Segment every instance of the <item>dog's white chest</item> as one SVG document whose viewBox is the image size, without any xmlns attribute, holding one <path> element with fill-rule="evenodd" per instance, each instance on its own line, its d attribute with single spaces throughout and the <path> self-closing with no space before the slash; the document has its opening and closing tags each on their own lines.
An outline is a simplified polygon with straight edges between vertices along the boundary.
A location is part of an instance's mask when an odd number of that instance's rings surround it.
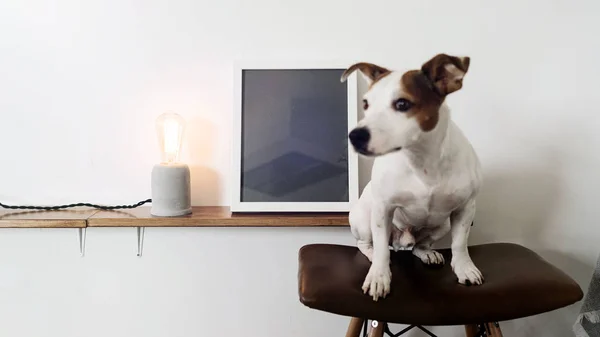
<svg viewBox="0 0 600 337">
<path fill-rule="evenodd" d="M 392 206 L 397 208 L 394 215 L 395 220 L 403 223 L 408 226 L 420 227 L 427 226 L 442 226 L 453 211 L 462 206 L 472 196 L 477 185 L 476 180 L 476 173 L 467 168 L 453 173 L 449 172 L 443 175 L 428 177 L 425 173 L 418 175 L 408 167 L 399 168 L 397 164 L 395 170 L 384 170 L 374 182 L 374 193 L 387 200 Z M 382 163 L 389 168 L 390 163 Z"/>
<path fill-rule="evenodd" d="M 397 185 L 398 189 L 396 196 L 392 198 L 394 206 L 398 207 L 399 215 L 406 225 L 417 226 L 433 226 L 442 225 L 453 211 L 462 205 L 469 197 L 471 193 L 469 184 L 462 184 L 454 182 L 449 182 L 439 186 L 429 186 L 425 185 L 415 177 L 415 181 L 407 180 L 400 181 L 403 183 Z"/>
</svg>

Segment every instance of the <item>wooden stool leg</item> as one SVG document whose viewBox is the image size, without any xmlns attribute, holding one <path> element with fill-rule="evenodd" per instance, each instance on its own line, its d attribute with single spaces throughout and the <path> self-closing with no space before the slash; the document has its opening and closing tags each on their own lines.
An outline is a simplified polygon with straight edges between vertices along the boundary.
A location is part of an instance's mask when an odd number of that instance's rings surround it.
<svg viewBox="0 0 600 337">
<path fill-rule="evenodd" d="M 488 332 L 488 336 L 491 337 L 503 337 L 503 335 L 500 329 L 499 325 L 498 325 L 495 323 L 487 323 L 486 325 L 486 329 Z"/>
<path fill-rule="evenodd" d="M 499 326 L 494 323 L 486 323 L 484 325 L 487 337 L 503 337 L 503 335 Z M 478 333 L 479 331 L 478 325 L 475 324 L 465 325 L 466 336 L 469 337 L 479 337 Z"/>
<path fill-rule="evenodd" d="M 383 337 L 385 326 L 386 323 L 384 322 L 373 321 L 373 322 L 377 322 L 377 326 L 372 328 L 368 336 L 371 337 Z"/>
<path fill-rule="evenodd" d="M 470 324 L 465 326 L 466 336 L 467 337 L 476 337 L 478 332 L 478 328 L 476 324 Z"/>
<path fill-rule="evenodd" d="M 353 317 L 350 322 L 346 335 L 346 337 L 360 337 L 361 330 L 363 326 L 364 322 L 364 319 Z"/>
</svg>

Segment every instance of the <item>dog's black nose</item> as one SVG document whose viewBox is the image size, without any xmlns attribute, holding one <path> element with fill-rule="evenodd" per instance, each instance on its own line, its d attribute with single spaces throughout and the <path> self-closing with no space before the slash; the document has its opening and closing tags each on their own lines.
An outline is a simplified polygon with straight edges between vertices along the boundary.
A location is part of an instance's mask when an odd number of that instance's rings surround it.
<svg viewBox="0 0 600 337">
<path fill-rule="evenodd" d="M 349 134 L 349 138 L 352 145 L 357 149 L 359 149 L 366 150 L 368 143 L 370 139 L 370 133 L 368 129 L 364 127 L 359 127 L 361 128 L 356 128 L 352 130 Z"/>
</svg>

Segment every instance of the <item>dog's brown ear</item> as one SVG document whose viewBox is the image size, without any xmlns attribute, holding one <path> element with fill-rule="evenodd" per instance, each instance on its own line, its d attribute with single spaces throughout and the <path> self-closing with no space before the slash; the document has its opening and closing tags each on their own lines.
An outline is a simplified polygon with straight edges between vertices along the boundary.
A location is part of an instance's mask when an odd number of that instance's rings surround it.
<svg viewBox="0 0 600 337">
<path fill-rule="evenodd" d="M 383 67 L 378 66 L 374 64 L 363 62 L 354 64 L 344 71 L 341 78 L 341 82 L 344 82 L 354 71 L 359 70 L 369 82 L 369 84 L 373 82 L 380 77 L 389 73 L 391 71 Z"/>
<path fill-rule="evenodd" d="M 421 70 L 431 82 L 442 96 L 445 96 L 460 89 L 463 83 L 463 79 L 468 70 L 470 62 L 470 57 L 461 57 L 451 56 L 444 54 L 438 54 L 422 66 Z"/>
</svg>

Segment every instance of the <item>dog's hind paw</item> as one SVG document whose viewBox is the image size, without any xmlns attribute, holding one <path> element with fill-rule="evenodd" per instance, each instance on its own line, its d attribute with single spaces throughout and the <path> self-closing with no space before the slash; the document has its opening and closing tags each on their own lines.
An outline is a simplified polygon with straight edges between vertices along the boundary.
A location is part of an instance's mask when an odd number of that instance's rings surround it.
<svg viewBox="0 0 600 337">
<path fill-rule="evenodd" d="M 415 247 L 412 251 L 414 255 L 420 259 L 424 264 L 431 265 L 443 265 L 445 262 L 443 255 L 438 252 L 434 250 L 428 249 L 424 249 L 419 247 Z"/>
<path fill-rule="evenodd" d="M 451 263 L 453 270 L 457 277 L 460 284 L 469 285 L 480 285 L 483 283 L 484 279 L 482 274 L 477 267 L 473 263 L 470 258 L 460 258 L 456 259 L 453 259 Z"/>
<path fill-rule="evenodd" d="M 389 265 L 383 266 L 378 266 L 372 264 L 366 277 L 363 284 L 362 288 L 364 293 L 368 292 L 375 302 L 380 298 L 384 298 L 388 295 L 390 291 L 391 277 L 391 271 Z"/>
</svg>

